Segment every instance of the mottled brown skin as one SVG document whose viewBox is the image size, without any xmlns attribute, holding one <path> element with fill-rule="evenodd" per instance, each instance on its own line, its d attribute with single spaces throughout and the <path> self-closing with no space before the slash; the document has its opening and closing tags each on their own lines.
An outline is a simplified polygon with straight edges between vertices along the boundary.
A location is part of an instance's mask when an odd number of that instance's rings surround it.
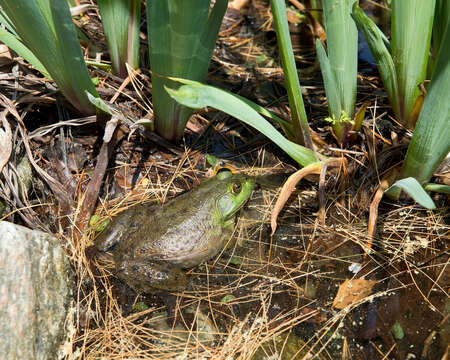
<svg viewBox="0 0 450 360">
<path fill-rule="evenodd" d="M 156 290 L 180 290 L 185 288 L 187 281 L 186 275 L 182 269 L 196 266 L 214 256 L 224 248 L 229 240 L 233 231 L 235 214 L 244 204 L 252 192 L 254 185 L 254 180 L 244 175 L 236 174 L 222 179 L 218 176 L 204 182 L 192 190 L 179 196 L 160 207 L 154 206 L 137 205 L 119 214 L 111 223 L 94 241 L 99 251 L 109 251 L 113 253 L 117 276 L 137 291 L 147 293 Z"/>
</svg>

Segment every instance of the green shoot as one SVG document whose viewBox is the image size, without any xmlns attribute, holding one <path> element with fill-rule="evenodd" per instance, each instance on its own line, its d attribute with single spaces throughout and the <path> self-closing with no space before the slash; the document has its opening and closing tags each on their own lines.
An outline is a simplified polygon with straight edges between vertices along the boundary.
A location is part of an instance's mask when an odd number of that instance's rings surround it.
<svg viewBox="0 0 450 360">
<path fill-rule="evenodd" d="M 392 106 L 396 118 L 408 127 L 413 129 L 419 113 L 418 108 L 422 99 L 419 85 L 423 84 L 425 78 L 431 38 L 435 0 L 392 0 L 392 40 L 391 49 L 385 44 L 384 35 L 375 24 L 359 7 L 356 2 L 353 6 L 352 15 L 357 25 L 358 29 L 362 32 L 377 63 L 379 71 Z"/>
<path fill-rule="evenodd" d="M 126 65 L 127 62 L 133 69 L 139 69 L 139 37 L 140 13 L 141 0 L 98 0 L 98 5 L 101 16 L 103 28 L 106 38 L 114 73 L 123 78 L 128 76 Z"/>
<path fill-rule="evenodd" d="M 288 25 L 286 11 L 286 5 L 284 0 L 271 0 L 271 6 L 273 14 L 278 43 L 282 65 L 285 76 L 286 85 L 291 113 L 292 124 L 295 140 L 299 144 L 303 145 L 311 149 L 313 148 L 312 141 L 303 100 L 297 71 L 294 56 Z"/>
<path fill-rule="evenodd" d="M 210 1 L 200 0 L 166 0 L 162 1 L 151 1 L 147 6 L 147 16 L 149 40 L 149 50 L 152 75 L 152 97 L 154 112 L 155 131 L 168 140 L 177 141 L 182 137 L 187 122 L 193 110 L 179 104 L 166 93 L 165 87 L 175 88 L 179 85 L 167 77 L 179 77 L 199 81 L 204 81 L 206 77 L 213 50 L 224 14 L 227 8 L 228 0 L 216 0 L 214 7 L 210 11 Z"/>
<path fill-rule="evenodd" d="M 430 84 L 411 140 L 407 151 L 400 177 L 403 179 L 408 178 L 414 178 L 419 185 L 425 185 L 430 179 L 435 169 L 450 151 L 450 109 L 448 101 L 448 95 L 450 91 L 450 47 L 444 46 L 440 50 Z M 395 187 L 388 190 L 388 195 L 394 198 L 398 198 L 400 194 L 400 187 Z M 447 27 L 443 39 L 443 43 L 450 43 L 450 27 L 447 23 Z M 445 189 L 445 187 L 433 187 L 428 185 L 428 190 L 441 189 Z"/>
<path fill-rule="evenodd" d="M 76 110 L 83 114 L 95 114 L 95 110 L 84 92 L 87 91 L 94 96 L 98 96 L 87 70 L 76 34 L 75 27 L 72 21 L 67 1 L 33 0 L 0 0 L 3 24 L 7 27 L 9 34 L 2 31 L 0 35 L 2 41 L 16 51 L 46 76 L 50 76 L 63 94 Z"/>
<path fill-rule="evenodd" d="M 351 15 L 351 9 L 352 5 L 355 0 L 324 0 L 323 3 L 325 26 L 327 36 L 328 58 L 320 41 L 316 39 L 316 49 L 324 82 L 326 94 L 328 102 L 330 117 L 326 119 L 332 123 L 334 133 L 339 143 L 343 143 L 347 140 L 348 134 L 353 126 L 354 107 L 356 98 L 358 45 L 358 36 L 356 27 Z"/>
<path fill-rule="evenodd" d="M 448 98 L 450 91 L 450 46 L 443 46 L 440 51 L 426 96 L 405 158 L 401 175 L 402 178 L 411 177 L 415 178 L 422 184 L 427 183 L 433 174 L 433 172 L 440 163 L 450 151 L 450 108 Z M 450 27 L 447 23 L 447 28 L 443 38 L 443 44 L 450 44 Z"/>
</svg>

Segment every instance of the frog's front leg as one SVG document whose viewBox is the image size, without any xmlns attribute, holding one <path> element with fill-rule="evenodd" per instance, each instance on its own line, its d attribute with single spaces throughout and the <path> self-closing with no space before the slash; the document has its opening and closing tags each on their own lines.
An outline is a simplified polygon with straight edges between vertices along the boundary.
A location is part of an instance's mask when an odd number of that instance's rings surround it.
<svg viewBox="0 0 450 360">
<path fill-rule="evenodd" d="M 117 276 L 125 282 L 138 293 L 152 293 L 156 291 L 154 289 L 166 291 L 180 291 L 184 290 L 187 284 L 187 276 L 183 270 L 163 260 L 123 259 L 119 262 L 116 258 L 116 268 Z"/>
<path fill-rule="evenodd" d="M 94 239 L 94 243 L 97 249 L 104 252 L 110 250 L 118 244 L 129 238 L 131 234 L 137 231 L 142 221 L 143 208 L 140 204 L 134 207 L 124 211 L 117 215 L 105 229 Z"/>
<path fill-rule="evenodd" d="M 225 250 L 229 250 L 233 248 L 234 248 L 237 239 L 234 235 L 235 227 L 235 220 L 234 218 L 225 222 L 223 228 L 222 233 L 223 245 Z"/>
</svg>

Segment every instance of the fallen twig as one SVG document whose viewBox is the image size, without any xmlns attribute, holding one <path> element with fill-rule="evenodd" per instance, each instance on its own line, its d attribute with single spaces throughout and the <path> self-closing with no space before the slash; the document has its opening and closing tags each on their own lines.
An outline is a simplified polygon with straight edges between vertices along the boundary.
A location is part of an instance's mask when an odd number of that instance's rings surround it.
<svg viewBox="0 0 450 360">
<path fill-rule="evenodd" d="M 106 124 L 102 147 L 101 148 L 97 159 L 97 163 L 91 180 L 89 183 L 81 208 L 80 213 L 77 218 L 77 229 L 82 232 L 89 220 L 94 210 L 105 173 L 113 150 L 116 143 L 123 135 L 122 133 L 116 130 L 118 123 L 118 117 L 113 116 Z"/>
</svg>

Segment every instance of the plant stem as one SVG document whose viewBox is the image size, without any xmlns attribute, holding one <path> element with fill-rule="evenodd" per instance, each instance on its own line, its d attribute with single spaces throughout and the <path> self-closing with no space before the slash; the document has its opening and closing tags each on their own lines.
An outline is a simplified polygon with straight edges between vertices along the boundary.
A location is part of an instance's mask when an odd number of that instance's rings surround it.
<svg viewBox="0 0 450 360">
<path fill-rule="evenodd" d="M 313 149 L 312 141 L 302 96 L 301 89 L 296 66 L 294 56 L 287 20 L 285 0 L 271 0 L 271 5 L 280 53 L 283 69 L 285 76 L 286 85 L 291 112 L 291 116 L 293 125 L 295 138 L 296 142 L 309 148 Z"/>
</svg>

